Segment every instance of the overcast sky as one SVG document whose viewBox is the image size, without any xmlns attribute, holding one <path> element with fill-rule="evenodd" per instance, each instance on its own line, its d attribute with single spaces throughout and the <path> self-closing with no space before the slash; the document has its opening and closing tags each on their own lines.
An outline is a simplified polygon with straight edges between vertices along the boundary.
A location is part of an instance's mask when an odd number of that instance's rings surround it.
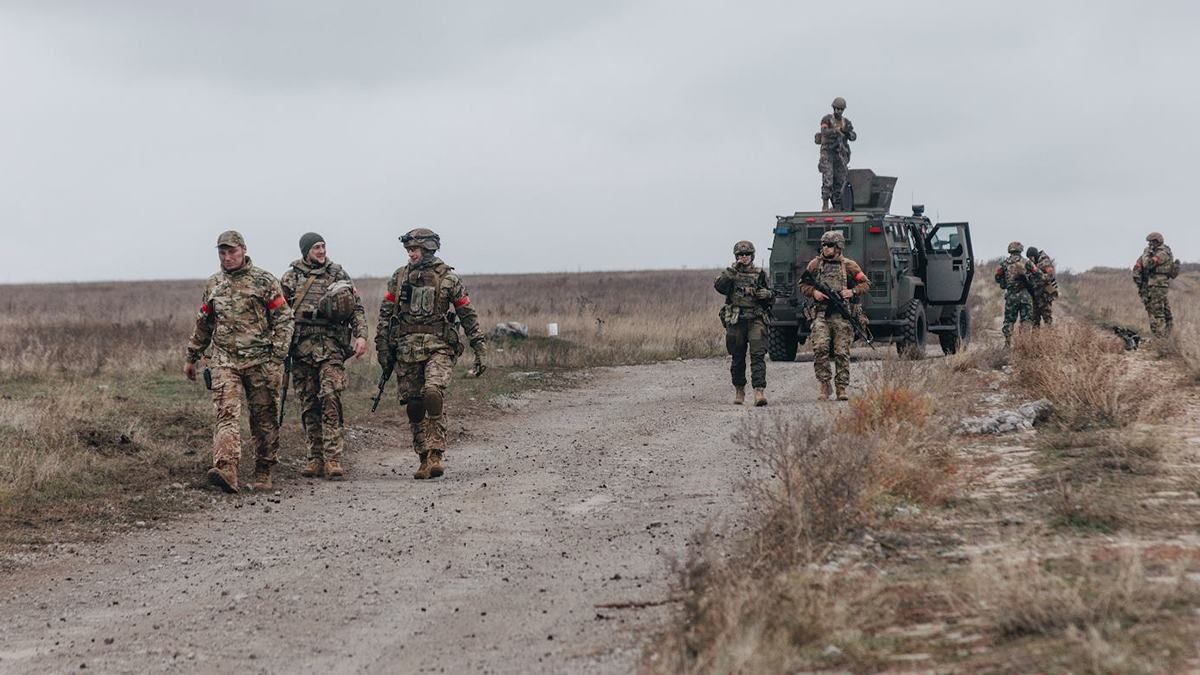
<svg viewBox="0 0 1200 675">
<path fill-rule="evenodd" d="M 202 277 L 216 270 L 215 237 L 226 228 L 242 230 L 254 261 L 279 275 L 298 254 L 298 236 L 312 229 L 325 235 L 331 257 L 357 276 L 388 274 L 405 259 L 397 235 L 422 224 L 443 235 L 443 257 L 463 273 L 695 267 L 727 265 L 734 240 L 749 238 L 765 253 L 775 215 L 820 208 L 814 132 L 834 96 L 844 96 L 859 136 L 851 165 L 899 177 L 893 212 L 924 202 L 931 217 L 972 222 L 978 258 L 998 257 L 1012 238 L 1048 249 L 1065 268 L 1131 264 L 1153 228 L 1186 260 L 1200 260 L 1200 229 L 1191 217 L 1200 151 L 1200 88 L 1194 84 L 1200 57 L 1200 4 L 1181 2 L 701 2 L 433 1 L 197 0 L 0 0 L 0 226 L 7 254 L 0 282 Z"/>
</svg>

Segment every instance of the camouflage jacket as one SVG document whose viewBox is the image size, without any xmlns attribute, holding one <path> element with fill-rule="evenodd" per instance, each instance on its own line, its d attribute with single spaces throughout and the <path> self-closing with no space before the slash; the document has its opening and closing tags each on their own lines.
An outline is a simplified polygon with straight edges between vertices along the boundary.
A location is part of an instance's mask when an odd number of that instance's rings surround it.
<svg viewBox="0 0 1200 675">
<path fill-rule="evenodd" d="M 1054 297 L 1058 295 L 1058 287 L 1055 275 L 1054 260 L 1044 251 L 1040 251 L 1036 260 L 1030 260 L 1039 274 L 1031 278 L 1031 292 L 1049 297 Z"/>
<path fill-rule="evenodd" d="M 242 368 L 268 362 L 281 363 L 287 354 L 294 328 L 293 313 L 286 301 L 279 283 L 270 273 L 253 265 L 248 256 L 241 268 L 228 272 L 223 270 L 211 276 L 207 281 L 194 329 L 187 348 L 187 360 L 193 363 L 200 360 L 211 345 L 210 362 L 214 367 Z"/>
<path fill-rule="evenodd" d="M 321 302 L 333 284 L 340 281 L 352 284 L 352 280 L 340 265 L 329 261 L 322 265 L 314 265 L 303 259 L 292 261 L 291 266 L 281 279 L 283 294 L 295 313 L 296 328 L 290 353 L 293 357 L 314 365 L 327 361 L 341 362 L 351 350 L 353 341 L 368 336 L 364 309 L 356 289 L 352 286 L 354 309 L 351 319 L 340 321 L 325 315 L 321 308 Z"/>
<path fill-rule="evenodd" d="M 744 266 L 734 265 L 723 270 L 714 281 L 714 287 L 717 292 L 725 296 L 725 305 L 727 309 L 722 310 L 723 321 L 728 324 L 736 323 L 743 318 L 763 318 L 768 314 L 774 295 L 769 283 L 766 271 L 753 265 Z"/>
<path fill-rule="evenodd" d="M 397 269 L 388 282 L 386 294 L 381 304 L 375 340 L 377 350 L 382 356 L 389 350 L 395 350 L 396 359 L 403 363 L 421 362 L 438 352 L 449 353 L 456 357 L 463 351 L 458 328 L 460 323 L 472 347 L 483 346 L 485 339 L 479 328 L 477 315 L 460 277 L 447 265 L 434 255 L 419 262 Z"/>
<path fill-rule="evenodd" d="M 805 269 L 805 273 L 810 274 L 835 292 L 850 288 L 856 298 L 866 294 L 870 287 L 868 278 L 856 262 L 843 256 L 828 258 L 818 255 L 809 262 Z M 801 294 L 809 298 L 814 298 L 815 285 L 803 279 L 798 281 L 798 289 Z M 823 301 L 816 303 L 818 307 L 823 307 L 827 304 Z"/>
<path fill-rule="evenodd" d="M 814 135 L 814 143 L 820 145 L 822 152 L 835 152 L 839 151 L 849 157 L 850 150 L 849 142 L 857 140 L 857 136 L 850 119 L 844 116 L 839 121 L 832 113 L 824 116 L 820 123 L 820 131 Z"/>
<path fill-rule="evenodd" d="M 1032 300 L 1031 292 L 1042 275 L 1034 263 L 1019 254 L 1010 254 L 997 268 L 994 275 L 996 281 L 1005 291 L 1005 299 L 1019 299 Z"/>
<path fill-rule="evenodd" d="M 1133 279 L 1138 286 L 1149 287 L 1165 287 L 1169 285 L 1169 281 L 1178 275 L 1179 264 L 1168 245 L 1163 244 L 1156 246 L 1147 246 L 1135 263 L 1133 270 Z"/>
</svg>

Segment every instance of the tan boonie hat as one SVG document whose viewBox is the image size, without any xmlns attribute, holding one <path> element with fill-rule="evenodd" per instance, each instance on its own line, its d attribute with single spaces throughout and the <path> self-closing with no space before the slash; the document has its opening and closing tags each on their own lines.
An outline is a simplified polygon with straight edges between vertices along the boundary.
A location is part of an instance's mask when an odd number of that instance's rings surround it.
<svg viewBox="0 0 1200 675">
<path fill-rule="evenodd" d="M 220 234 L 217 240 L 217 247 L 224 246 L 236 246 L 245 247 L 244 237 L 238 232 L 231 229 Z"/>
</svg>

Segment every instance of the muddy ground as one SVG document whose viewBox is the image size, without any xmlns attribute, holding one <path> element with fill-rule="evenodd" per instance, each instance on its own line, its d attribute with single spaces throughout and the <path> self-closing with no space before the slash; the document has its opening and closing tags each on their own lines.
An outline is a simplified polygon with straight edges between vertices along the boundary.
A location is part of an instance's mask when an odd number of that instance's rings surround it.
<svg viewBox="0 0 1200 675">
<path fill-rule="evenodd" d="M 731 435 L 747 417 L 797 413 L 814 405 L 811 363 L 770 364 L 770 407 L 733 407 L 725 360 L 701 360 L 588 371 L 579 385 L 563 391 L 529 393 L 505 404 L 506 412 L 482 423 L 470 419 L 449 454 L 447 477 L 431 482 L 410 479 L 416 463 L 403 430 L 352 429 L 349 479 L 339 483 L 301 480 L 281 482 L 273 494 L 214 495 L 212 508 L 96 545 L 62 546 L 23 561 L 0 576 L 0 601 L 6 624 L 0 642 L 0 672 L 92 671 L 106 672 L 628 672 L 635 669 L 642 643 L 661 623 L 670 606 L 670 561 L 685 555 L 689 536 L 711 522 L 724 531 L 736 530 L 745 506 L 736 482 L 759 475 L 757 464 L 735 445 Z M 857 385 L 868 364 L 855 365 Z"/>
</svg>

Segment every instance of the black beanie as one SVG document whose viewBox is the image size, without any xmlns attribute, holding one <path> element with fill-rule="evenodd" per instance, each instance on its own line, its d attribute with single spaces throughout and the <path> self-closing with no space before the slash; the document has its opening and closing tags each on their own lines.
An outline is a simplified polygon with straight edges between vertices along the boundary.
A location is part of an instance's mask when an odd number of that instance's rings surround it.
<svg viewBox="0 0 1200 675">
<path fill-rule="evenodd" d="M 300 239 L 299 244 L 302 257 L 306 259 L 309 252 L 313 246 L 317 243 L 326 241 L 321 235 L 313 232 L 310 232 L 303 235 Z"/>
</svg>

